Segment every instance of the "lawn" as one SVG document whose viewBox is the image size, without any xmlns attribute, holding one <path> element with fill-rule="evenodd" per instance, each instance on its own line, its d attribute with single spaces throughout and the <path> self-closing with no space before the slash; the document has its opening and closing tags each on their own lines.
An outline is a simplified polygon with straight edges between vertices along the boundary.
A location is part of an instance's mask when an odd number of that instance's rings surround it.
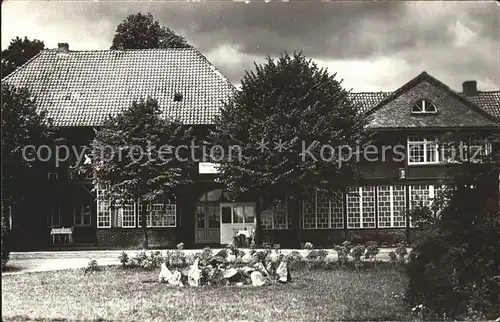
<svg viewBox="0 0 500 322">
<path fill-rule="evenodd" d="M 63 319 L 74 320 L 134 320 L 138 321 L 189 320 L 372 320 L 411 320 L 410 310 L 401 299 L 407 281 L 403 273 L 389 267 L 380 267 L 361 272 L 333 270 L 292 271 L 293 284 L 276 284 L 259 288 L 231 286 L 227 287 L 174 288 L 157 282 L 158 271 L 126 270 L 116 267 L 108 267 L 103 271 L 90 275 L 84 275 L 82 270 L 71 270 L 2 276 L 2 312 L 3 320 Z"/>
</svg>

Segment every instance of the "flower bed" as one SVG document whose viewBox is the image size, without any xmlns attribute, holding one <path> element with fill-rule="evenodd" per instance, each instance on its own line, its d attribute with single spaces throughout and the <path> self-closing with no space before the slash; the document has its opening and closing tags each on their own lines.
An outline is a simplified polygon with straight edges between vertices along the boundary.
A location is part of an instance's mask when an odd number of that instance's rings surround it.
<svg viewBox="0 0 500 322">
<path fill-rule="evenodd" d="M 314 269 L 353 268 L 358 270 L 376 265 L 380 260 L 376 257 L 380 252 L 379 245 L 374 242 L 369 242 L 365 245 L 354 245 L 347 241 L 330 250 L 322 249 L 315 249 L 311 243 L 305 243 L 302 250 L 289 251 L 285 256 L 279 245 L 270 246 L 266 249 L 260 250 L 255 249 L 255 244 L 251 249 L 243 250 L 233 245 L 215 252 L 208 247 L 199 252 L 194 253 L 183 249 L 183 243 L 179 244 L 175 250 L 140 252 L 132 256 L 124 252 L 119 256 L 123 268 L 160 269 L 159 281 L 178 286 L 223 285 L 252 285 L 259 286 L 279 282 L 285 283 L 291 281 L 291 275 L 290 270 L 301 269 Z M 407 262 L 411 255 L 402 243 L 396 250 L 388 254 L 389 261 L 395 265 Z"/>
</svg>

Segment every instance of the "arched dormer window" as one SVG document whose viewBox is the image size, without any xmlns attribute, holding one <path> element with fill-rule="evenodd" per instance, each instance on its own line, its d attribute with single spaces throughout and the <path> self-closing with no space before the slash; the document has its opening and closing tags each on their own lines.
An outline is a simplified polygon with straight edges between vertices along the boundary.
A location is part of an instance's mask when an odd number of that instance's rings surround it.
<svg viewBox="0 0 500 322">
<path fill-rule="evenodd" d="M 412 114 L 432 114 L 437 113 L 437 109 L 435 105 L 429 100 L 425 99 L 420 99 L 413 105 L 412 110 Z"/>
</svg>

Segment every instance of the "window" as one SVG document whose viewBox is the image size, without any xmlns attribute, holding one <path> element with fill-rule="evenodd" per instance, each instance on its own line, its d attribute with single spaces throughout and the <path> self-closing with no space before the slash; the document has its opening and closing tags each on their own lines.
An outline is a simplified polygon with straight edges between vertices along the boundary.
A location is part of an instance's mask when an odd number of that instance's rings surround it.
<svg viewBox="0 0 500 322">
<path fill-rule="evenodd" d="M 57 228 L 61 226 L 61 212 L 60 205 L 54 205 L 50 207 L 49 212 L 47 215 L 47 227 L 50 228 Z"/>
<path fill-rule="evenodd" d="M 105 190 L 98 189 L 97 192 L 97 227 L 100 228 L 110 228 L 111 226 L 111 214 L 110 201 L 105 198 L 106 192 Z"/>
<path fill-rule="evenodd" d="M 147 227 L 176 227 L 176 204 L 172 204 L 168 203 L 166 204 L 158 203 L 154 203 L 156 204 L 146 205 L 146 219 Z M 138 227 L 142 227 L 142 217 L 143 205 L 138 205 Z"/>
<path fill-rule="evenodd" d="M 361 187 L 349 188 L 349 193 L 347 196 L 347 228 L 375 228 L 375 188 L 372 186 Z"/>
<path fill-rule="evenodd" d="M 87 227 L 91 226 L 91 220 L 92 208 L 90 204 L 75 204 L 73 208 L 74 214 L 74 226 L 78 226 Z"/>
<path fill-rule="evenodd" d="M 378 186 L 378 227 L 382 228 L 397 227 L 406 227 L 406 218 L 405 214 L 406 210 L 406 191 L 405 186 Z"/>
<path fill-rule="evenodd" d="M 408 164 L 431 164 L 438 163 L 439 161 L 438 145 L 436 137 L 425 137 L 409 136 L 407 145 L 408 153 Z"/>
<path fill-rule="evenodd" d="M 136 226 L 136 218 L 135 213 L 134 204 L 124 204 L 118 209 L 119 215 L 120 220 L 121 218 L 121 227 L 126 228 L 135 228 Z"/>
<path fill-rule="evenodd" d="M 281 204 L 275 205 L 266 209 L 261 212 L 261 223 L 262 229 L 277 229 L 275 230 L 289 229 L 289 221 L 287 209 L 286 204 Z"/>
<path fill-rule="evenodd" d="M 341 197 L 339 200 L 333 200 L 329 199 L 326 193 L 318 191 L 314 193 L 312 197 L 306 200 L 302 203 L 303 221 L 303 225 L 304 229 L 341 229 L 344 227 L 343 216 L 343 201 Z"/>
<path fill-rule="evenodd" d="M 412 114 L 433 114 L 437 112 L 437 110 L 434 104 L 430 101 L 426 99 L 421 99 L 414 104 L 412 108 Z"/>
</svg>

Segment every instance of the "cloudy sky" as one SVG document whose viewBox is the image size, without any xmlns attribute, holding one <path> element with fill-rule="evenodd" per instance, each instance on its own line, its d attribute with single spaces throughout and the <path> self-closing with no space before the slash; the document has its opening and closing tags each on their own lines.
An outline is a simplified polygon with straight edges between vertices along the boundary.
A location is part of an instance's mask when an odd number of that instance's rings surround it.
<svg viewBox="0 0 500 322">
<path fill-rule="evenodd" d="M 109 49 L 117 25 L 130 14 L 140 12 L 151 12 L 161 23 L 187 38 L 188 42 L 198 48 L 233 84 L 238 84 L 245 70 L 253 68 L 253 62 L 262 62 L 267 55 L 275 57 L 284 51 L 302 50 L 321 66 L 343 79 L 345 87 L 360 91 L 389 91 L 394 90 L 424 70 L 459 91 L 464 80 L 477 80 L 480 90 L 500 89 L 500 7 L 497 2 L 346 2 L 292 1 L 287 3 L 275 0 L 253 0 L 249 3 L 214 1 L 197 3 L 179 2 L 43 1 L 6 0 L 2 5 L 2 49 L 7 47 L 11 39 L 17 36 L 43 40 L 47 48 L 56 48 L 58 42 L 68 42 L 71 50 L 98 49 Z"/>
</svg>

